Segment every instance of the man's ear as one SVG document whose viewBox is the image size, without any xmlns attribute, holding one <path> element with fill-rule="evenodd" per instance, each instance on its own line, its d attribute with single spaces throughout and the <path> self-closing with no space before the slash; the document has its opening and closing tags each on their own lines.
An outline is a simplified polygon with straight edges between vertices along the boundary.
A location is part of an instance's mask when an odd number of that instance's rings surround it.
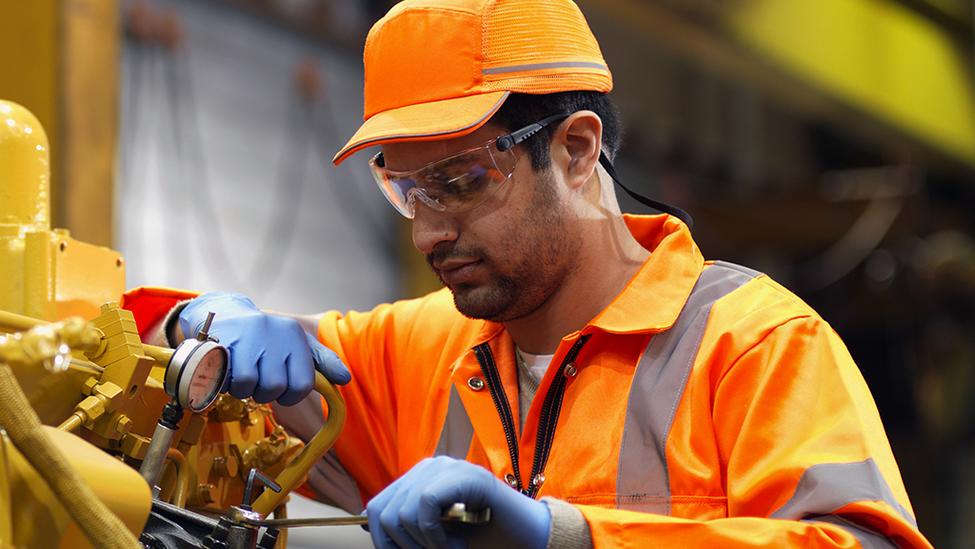
<svg viewBox="0 0 975 549">
<path fill-rule="evenodd" d="M 595 171 L 600 156 L 602 125 L 600 117 L 592 111 L 585 110 L 575 112 L 561 124 L 553 137 L 553 160 L 564 170 L 566 183 L 572 189 L 579 188 L 587 182 Z"/>
</svg>

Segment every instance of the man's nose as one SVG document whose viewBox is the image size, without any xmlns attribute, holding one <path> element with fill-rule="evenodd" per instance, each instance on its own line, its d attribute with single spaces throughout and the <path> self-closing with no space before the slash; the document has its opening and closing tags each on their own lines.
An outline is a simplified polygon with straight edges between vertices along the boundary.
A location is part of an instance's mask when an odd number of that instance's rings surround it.
<svg viewBox="0 0 975 549">
<path fill-rule="evenodd" d="M 440 242 L 456 240 L 458 231 L 453 216 L 434 210 L 422 200 L 413 200 L 412 205 L 414 215 L 413 216 L 412 234 L 415 247 L 422 253 L 426 254 L 431 252 Z"/>
</svg>

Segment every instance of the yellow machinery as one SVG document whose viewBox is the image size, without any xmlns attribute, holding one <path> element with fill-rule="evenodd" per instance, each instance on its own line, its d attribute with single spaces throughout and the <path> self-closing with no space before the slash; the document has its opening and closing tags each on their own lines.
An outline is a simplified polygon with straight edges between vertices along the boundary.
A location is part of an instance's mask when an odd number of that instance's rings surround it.
<svg viewBox="0 0 975 549">
<path fill-rule="evenodd" d="M 167 392 L 166 375 L 175 351 L 141 344 L 133 315 L 116 304 L 124 290 L 124 259 L 114 251 L 73 240 L 65 230 L 50 230 L 49 157 L 47 137 L 37 119 L 20 105 L 0 100 L 0 549 L 108 547 L 257 547 L 258 527 L 243 522 L 242 515 L 262 519 L 272 512 L 283 518 L 286 498 L 330 447 L 344 423 L 344 404 L 338 392 L 319 374 L 314 388 L 324 396 L 329 410 L 326 426 L 305 446 L 274 423 L 269 407 L 224 395 L 170 419 L 169 430 L 162 429 L 164 410 L 179 408 L 176 396 Z M 250 506 L 253 483 L 265 475 L 269 485 L 280 485 L 280 493 L 268 489 Z M 287 537 L 270 535 L 260 538 L 260 547 L 284 547 Z M 148 468 L 155 483 L 146 481 Z M 149 467 L 158 455 L 158 467 Z"/>
</svg>

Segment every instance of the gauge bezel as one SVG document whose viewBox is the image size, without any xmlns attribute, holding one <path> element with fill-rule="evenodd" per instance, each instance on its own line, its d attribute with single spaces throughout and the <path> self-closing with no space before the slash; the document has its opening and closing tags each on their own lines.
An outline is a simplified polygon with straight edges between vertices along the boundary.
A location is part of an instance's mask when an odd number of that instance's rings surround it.
<svg viewBox="0 0 975 549">
<path fill-rule="evenodd" d="M 164 387 L 167 394 L 176 400 L 180 406 L 194 413 L 199 413 L 208 408 L 219 395 L 229 373 L 229 355 L 226 348 L 211 340 L 200 341 L 195 339 L 186 339 L 178 346 L 167 364 L 164 381 Z M 218 388 L 201 406 L 191 406 L 189 401 L 188 392 L 195 374 L 203 359 L 211 352 L 222 352 L 224 365 Z"/>
</svg>

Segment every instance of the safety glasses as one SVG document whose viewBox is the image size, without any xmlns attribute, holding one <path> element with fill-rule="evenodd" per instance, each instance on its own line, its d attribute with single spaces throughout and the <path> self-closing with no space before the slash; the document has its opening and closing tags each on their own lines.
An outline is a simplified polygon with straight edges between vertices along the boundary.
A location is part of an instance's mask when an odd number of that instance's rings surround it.
<svg viewBox="0 0 975 549">
<path fill-rule="evenodd" d="M 431 163 L 415 171 L 397 172 L 386 169 L 382 151 L 374 156 L 369 163 L 373 175 L 384 195 L 401 214 L 410 219 L 414 217 L 416 199 L 438 212 L 462 213 L 479 206 L 504 185 L 514 171 L 517 158 L 511 148 L 527 139 L 550 123 L 567 118 L 568 113 L 550 116 L 516 131 L 491 140 L 482 145 L 468 149 Z"/>
</svg>

